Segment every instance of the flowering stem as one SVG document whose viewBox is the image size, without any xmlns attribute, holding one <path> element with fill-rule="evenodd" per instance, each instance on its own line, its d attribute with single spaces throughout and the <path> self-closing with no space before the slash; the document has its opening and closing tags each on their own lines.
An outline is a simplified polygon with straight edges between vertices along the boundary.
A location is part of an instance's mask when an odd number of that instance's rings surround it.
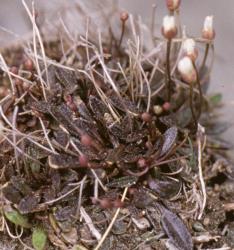
<svg viewBox="0 0 234 250">
<path fill-rule="evenodd" d="M 208 42 L 206 45 L 204 57 L 202 62 L 200 70 L 201 69 L 202 70 L 205 66 L 208 55 L 210 45 Z"/>
<path fill-rule="evenodd" d="M 170 57 L 171 43 L 171 39 L 168 39 L 167 44 L 166 59 L 166 83 L 168 96 L 167 97 L 167 98 L 169 102 L 171 98 L 171 79 L 170 64 Z"/>
<path fill-rule="evenodd" d="M 198 86 L 199 94 L 199 106 L 197 118 L 198 120 L 201 114 L 203 102 L 203 95 L 201 85 L 199 76 L 195 63 L 194 64 L 194 68 L 196 72 L 196 82 Z"/>
<path fill-rule="evenodd" d="M 196 128 L 198 123 L 197 120 L 196 115 L 194 110 L 193 101 L 193 83 L 191 83 L 190 86 L 190 107 L 192 115 L 195 125 Z"/>
<path fill-rule="evenodd" d="M 125 31 L 125 21 L 122 21 L 122 23 L 121 34 L 118 46 L 118 48 L 120 48 L 123 38 Z"/>
</svg>

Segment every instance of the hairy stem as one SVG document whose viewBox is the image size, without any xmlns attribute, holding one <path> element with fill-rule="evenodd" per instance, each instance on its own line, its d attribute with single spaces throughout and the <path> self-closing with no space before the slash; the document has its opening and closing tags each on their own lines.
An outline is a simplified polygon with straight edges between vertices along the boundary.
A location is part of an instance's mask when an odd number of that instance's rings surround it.
<svg viewBox="0 0 234 250">
<path fill-rule="evenodd" d="M 209 51 L 210 44 L 208 42 L 206 45 L 204 57 L 202 62 L 200 70 L 202 70 L 205 66 L 207 59 Z"/>
<path fill-rule="evenodd" d="M 190 101 L 189 99 L 190 103 L 190 107 L 191 111 L 195 126 L 197 129 L 197 124 L 198 124 L 196 116 L 194 109 L 193 102 L 193 85 L 191 82 L 190 87 Z"/>
<path fill-rule="evenodd" d="M 118 46 L 118 48 L 120 48 L 123 38 L 125 31 L 125 21 L 122 21 L 122 23 L 121 34 Z"/>
<path fill-rule="evenodd" d="M 171 97 L 171 80 L 170 63 L 170 57 L 171 43 L 171 39 L 168 39 L 167 43 L 166 58 L 166 78 L 167 94 L 167 100 L 170 101 Z"/>
<path fill-rule="evenodd" d="M 194 63 L 194 67 L 196 72 L 196 82 L 198 87 L 199 93 L 199 107 L 197 116 L 197 120 L 198 120 L 201 114 L 203 102 L 203 95 L 202 91 L 201 84 L 199 76 L 199 74 L 195 65 Z"/>
</svg>

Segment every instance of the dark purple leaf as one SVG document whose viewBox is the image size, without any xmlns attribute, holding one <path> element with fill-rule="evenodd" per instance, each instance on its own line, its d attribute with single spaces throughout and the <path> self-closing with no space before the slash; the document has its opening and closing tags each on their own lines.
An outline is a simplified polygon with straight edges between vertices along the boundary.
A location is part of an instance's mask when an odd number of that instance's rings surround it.
<svg viewBox="0 0 234 250">
<path fill-rule="evenodd" d="M 77 82 L 77 78 L 75 72 L 70 70 L 60 68 L 56 68 L 55 75 L 56 73 L 56 78 L 59 80 L 66 90 L 68 94 L 72 94 L 77 88 L 78 87 Z"/>
<path fill-rule="evenodd" d="M 167 153 L 168 153 L 168 152 L 171 148 L 175 142 L 177 136 L 178 130 L 176 127 L 172 127 L 168 129 L 167 129 L 163 136 L 163 142 L 164 140 L 161 151 L 160 156 L 162 156 Z"/>
<path fill-rule="evenodd" d="M 75 168 L 79 167 L 79 164 L 78 157 L 76 157 L 64 154 L 60 154 L 58 155 L 50 155 L 48 158 L 48 162 L 50 167 L 54 169 L 60 169 Z"/>
<path fill-rule="evenodd" d="M 27 195 L 31 193 L 32 191 L 32 190 L 28 183 L 25 182 L 27 181 L 23 178 L 19 176 L 13 176 L 11 179 L 11 181 L 12 185 L 24 195 Z"/>
<path fill-rule="evenodd" d="M 72 134 L 76 136 L 78 135 L 80 131 L 75 125 L 73 119 L 72 113 L 68 106 L 65 104 L 61 104 L 63 105 L 55 106 L 56 105 L 51 106 L 50 111 L 51 114 L 55 119 L 56 120 Z"/>
<path fill-rule="evenodd" d="M 94 96 L 91 95 L 89 98 L 89 104 L 92 111 L 94 115 L 97 119 L 103 120 L 104 118 L 105 113 L 108 113 L 109 112 L 106 105 L 99 99 Z"/>
<path fill-rule="evenodd" d="M 140 113 L 140 111 L 135 104 L 128 99 L 126 98 L 121 98 L 118 96 L 113 94 L 108 98 L 110 98 L 110 102 L 118 109 L 125 112 L 127 111 L 132 113 L 132 114 L 136 115 Z"/>
<path fill-rule="evenodd" d="M 193 244 L 191 235 L 188 229 L 183 222 L 177 215 L 158 203 L 158 206 L 162 215 L 161 220 L 162 227 L 165 232 L 171 241 L 172 244 L 179 250 L 192 250 L 193 248 Z"/>
<path fill-rule="evenodd" d="M 68 220 L 72 217 L 74 210 L 75 209 L 69 206 L 65 206 L 67 207 L 64 207 L 55 211 L 54 216 L 57 221 L 64 221 Z"/>
<path fill-rule="evenodd" d="M 79 115 L 85 119 L 89 121 L 93 121 L 92 116 L 85 104 L 79 96 L 75 96 L 73 100 L 73 101 L 75 104 L 77 108 Z"/>
<path fill-rule="evenodd" d="M 138 177 L 132 176 L 123 176 L 125 177 L 121 177 L 114 180 L 110 182 L 105 186 L 109 187 L 120 188 L 126 187 L 129 187 L 135 184 L 136 184 L 136 183 L 138 179 Z"/>
<path fill-rule="evenodd" d="M 38 102 L 33 102 L 30 104 L 30 108 L 33 110 L 37 111 L 41 113 L 45 113 L 43 114 L 49 113 L 50 106 L 49 103 L 48 103 L 44 101 L 36 101 Z"/>
<path fill-rule="evenodd" d="M 169 199 L 176 195 L 180 190 L 182 184 L 181 181 L 177 181 L 173 179 L 171 179 L 165 176 L 163 176 L 159 178 L 149 178 L 149 187 L 158 194 L 159 197 Z"/>
<path fill-rule="evenodd" d="M 124 147 L 124 145 L 119 145 L 119 146 L 113 149 L 110 149 L 108 152 L 107 156 L 105 160 L 108 163 L 106 164 L 112 165 L 117 162 L 118 162 L 121 157 L 123 153 Z"/>
<path fill-rule="evenodd" d="M 134 193 L 133 201 L 134 205 L 138 208 L 144 209 L 148 207 L 147 206 L 151 205 L 154 201 L 152 197 L 150 196 L 148 192 L 142 189 L 140 189 Z"/>
<path fill-rule="evenodd" d="M 63 147 L 66 147 L 69 141 L 69 135 L 63 131 L 62 130 L 58 130 L 60 131 L 57 131 L 53 134 L 55 134 L 55 140 L 57 144 Z"/>
<path fill-rule="evenodd" d="M 18 204 L 20 201 L 22 197 L 21 193 L 10 183 L 7 184 L 9 185 L 4 186 L 4 188 L 2 190 L 4 197 L 8 200 L 15 204 Z"/>
<path fill-rule="evenodd" d="M 89 160 L 101 160 L 105 158 L 105 156 L 102 151 L 98 153 L 91 149 L 93 148 L 89 147 L 88 147 L 82 144 L 81 143 L 78 139 L 74 138 L 72 138 L 73 141 L 76 146 L 79 150 L 81 152 L 88 157 Z"/>
<path fill-rule="evenodd" d="M 37 207 L 40 200 L 40 196 L 37 194 L 33 193 L 27 196 L 22 199 L 21 200 L 18 206 L 19 212 L 20 210 L 21 214 L 24 214 L 31 213 L 37 210 Z"/>
</svg>

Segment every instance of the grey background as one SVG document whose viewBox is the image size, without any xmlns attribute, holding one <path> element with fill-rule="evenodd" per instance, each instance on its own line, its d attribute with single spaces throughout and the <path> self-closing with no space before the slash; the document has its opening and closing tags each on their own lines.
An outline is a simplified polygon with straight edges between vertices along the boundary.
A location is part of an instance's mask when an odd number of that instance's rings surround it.
<svg viewBox="0 0 234 250">
<path fill-rule="evenodd" d="M 215 45 L 216 55 L 209 92 L 221 92 L 223 95 L 223 100 L 225 105 L 221 112 L 222 116 L 220 119 L 234 123 L 234 57 L 234 0 L 182 0 L 181 13 L 181 20 L 183 25 L 186 25 L 187 33 L 195 36 L 199 36 L 202 28 L 204 18 L 208 15 L 214 15 L 214 21 L 216 33 Z M 0 0 L 0 26 L 4 27 L 19 35 L 27 34 L 30 26 L 25 17 L 26 16 L 20 0 Z M 149 22 L 152 11 L 152 4 L 157 4 L 156 19 L 156 27 L 160 29 L 162 17 L 167 14 L 164 0 L 120 0 L 119 2 L 120 6 L 136 15 L 142 15 L 144 22 Z M 0 44 L 4 44 L 6 41 L 8 42 L 16 37 L 0 31 Z M 234 131 L 231 127 L 227 132 L 223 134 L 223 137 L 231 142 L 234 142 Z M 46 4 L 46 1 L 39 0 L 38 3 L 42 4 Z M 96 0 L 88 0 L 92 2 Z"/>
</svg>

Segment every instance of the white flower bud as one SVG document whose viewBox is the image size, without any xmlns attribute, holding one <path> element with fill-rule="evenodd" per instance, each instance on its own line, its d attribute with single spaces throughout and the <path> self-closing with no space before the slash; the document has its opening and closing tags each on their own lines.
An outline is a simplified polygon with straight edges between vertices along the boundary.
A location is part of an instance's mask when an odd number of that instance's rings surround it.
<svg viewBox="0 0 234 250">
<path fill-rule="evenodd" d="M 183 43 L 182 47 L 185 55 L 186 56 L 190 57 L 192 61 L 195 61 L 197 58 L 198 54 L 198 50 L 196 48 L 196 44 L 194 40 L 194 39 L 189 38 L 187 39 L 183 42 Z"/>
<path fill-rule="evenodd" d="M 180 4 L 180 0 L 168 0 L 166 1 L 167 7 L 170 11 L 174 11 L 179 8 Z"/>
<path fill-rule="evenodd" d="M 213 16 L 207 16 L 204 21 L 203 29 L 202 32 L 202 36 L 204 39 L 213 40 L 215 37 L 215 32 L 213 26 Z"/>
<path fill-rule="evenodd" d="M 196 81 L 197 77 L 196 75 L 196 71 L 194 67 L 193 63 L 190 57 L 186 56 L 187 57 L 182 58 L 179 62 L 177 67 L 179 72 L 180 73 L 183 80 L 188 83 L 192 83 Z"/>
<path fill-rule="evenodd" d="M 175 18 L 174 16 L 166 16 L 163 18 L 162 33 L 163 34 L 165 38 L 170 39 L 174 38 L 176 36 L 177 32 L 177 30 Z"/>
</svg>

